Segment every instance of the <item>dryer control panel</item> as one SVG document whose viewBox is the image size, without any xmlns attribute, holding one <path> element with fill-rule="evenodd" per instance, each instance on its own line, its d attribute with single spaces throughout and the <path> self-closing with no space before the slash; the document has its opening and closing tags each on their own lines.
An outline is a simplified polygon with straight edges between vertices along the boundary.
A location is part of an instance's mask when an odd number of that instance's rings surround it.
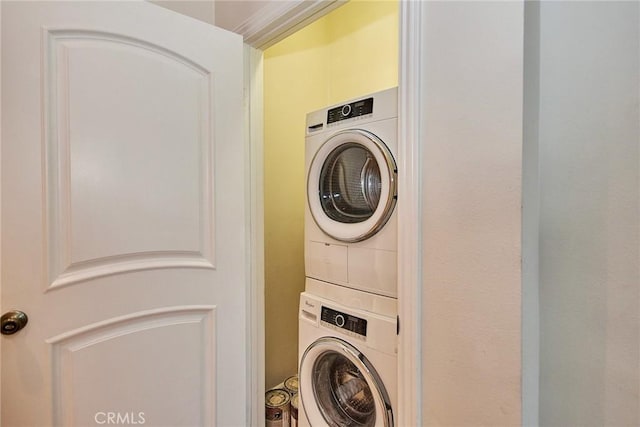
<svg viewBox="0 0 640 427">
<path fill-rule="evenodd" d="M 371 114 L 373 111 L 373 105 L 374 97 L 360 100 L 329 109 L 327 113 L 327 125 L 339 121 Z"/>
<path fill-rule="evenodd" d="M 352 336 L 363 339 L 366 337 L 367 331 L 367 320 L 334 310 L 328 307 L 322 306 L 321 313 L 321 321 L 324 326 L 326 326 L 341 330 Z"/>
</svg>

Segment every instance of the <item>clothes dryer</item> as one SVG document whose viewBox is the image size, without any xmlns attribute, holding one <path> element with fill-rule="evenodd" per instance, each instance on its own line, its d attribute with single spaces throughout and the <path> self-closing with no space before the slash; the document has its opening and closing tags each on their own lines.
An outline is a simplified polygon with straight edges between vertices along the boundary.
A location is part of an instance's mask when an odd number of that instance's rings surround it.
<svg viewBox="0 0 640 427">
<path fill-rule="evenodd" d="M 397 328 L 394 299 L 342 287 L 342 300 L 355 302 L 359 308 L 346 305 L 306 292 L 301 294 L 299 316 L 299 402 L 298 422 L 300 426 L 330 427 L 395 427 L 395 409 L 397 401 Z M 325 284 L 319 286 L 340 286 Z"/>
<path fill-rule="evenodd" d="M 306 143 L 307 200 L 305 215 L 305 262 L 306 276 L 320 280 L 385 296 L 397 297 L 397 234 L 396 213 L 397 189 L 397 88 L 389 89 L 307 114 Z"/>
</svg>

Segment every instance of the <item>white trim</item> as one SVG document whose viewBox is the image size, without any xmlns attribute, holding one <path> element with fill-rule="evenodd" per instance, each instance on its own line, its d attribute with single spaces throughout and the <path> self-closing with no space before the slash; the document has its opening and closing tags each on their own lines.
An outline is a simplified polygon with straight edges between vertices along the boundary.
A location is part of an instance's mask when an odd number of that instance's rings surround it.
<svg viewBox="0 0 640 427">
<path fill-rule="evenodd" d="M 0 309 L 4 308 L 2 296 L 1 292 L 3 283 L 2 280 L 2 246 L 1 242 L 2 238 L 2 197 L 1 184 L 0 186 Z M 2 128 L 2 83 L 2 62 L 0 56 L 0 130 Z M 2 132 L 0 131 L 0 175 L 1 177 L 2 167 L 1 169 L 2 159 Z M 2 46 L 1 28 L 2 26 L 2 3 L 0 0 L 0 46 Z M 0 340 L 0 373 L 2 372 L 2 340 Z M 0 391 L 0 422 L 1 424 L 2 404 L 2 395 Z M 0 375 L 0 386 L 2 383 L 2 376 Z"/>
<path fill-rule="evenodd" d="M 247 388 L 250 401 L 247 417 L 251 426 L 261 427 L 265 425 L 264 407 L 265 383 L 265 345 L 264 259 L 264 210 L 263 167 L 263 86 L 262 51 L 244 45 L 244 76 L 245 142 L 248 147 L 245 162 L 249 176 L 247 197 L 250 208 L 248 221 L 249 225 L 248 244 L 250 251 L 250 284 L 247 319 L 250 332 L 247 343 L 249 351 L 248 363 Z"/>
<path fill-rule="evenodd" d="M 259 49 L 263 50 L 278 42 L 347 2 L 347 0 L 291 0 L 287 1 L 269 1 L 246 20 L 232 29 L 234 33 L 243 34 L 245 43 Z"/>
<path fill-rule="evenodd" d="M 522 276 L 521 317 L 522 321 L 521 332 L 521 390 L 522 426 L 534 427 L 539 425 L 540 354 L 539 282 L 540 228 L 540 174 L 539 165 L 540 59 L 540 0 L 524 1 L 524 34 L 523 79 L 524 83 L 523 104 L 522 197 L 521 272 Z"/>
<path fill-rule="evenodd" d="M 421 401 L 422 397 L 422 337 L 421 333 L 422 287 L 421 173 L 421 163 L 420 144 L 423 139 L 421 122 L 422 108 L 424 101 L 423 86 L 420 82 L 425 56 L 422 42 L 426 8 L 423 2 L 404 0 L 401 4 L 400 43 L 399 121 L 398 214 L 398 308 L 400 327 L 398 350 L 398 425 L 422 425 Z"/>
</svg>

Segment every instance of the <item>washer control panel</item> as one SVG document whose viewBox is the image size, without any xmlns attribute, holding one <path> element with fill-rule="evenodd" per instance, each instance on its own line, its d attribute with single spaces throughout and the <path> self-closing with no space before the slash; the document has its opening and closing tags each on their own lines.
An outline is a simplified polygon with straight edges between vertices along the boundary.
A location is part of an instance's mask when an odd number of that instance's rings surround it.
<svg viewBox="0 0 640 427">
<path fill-rule="evenodd" d="M 367 329 L 367 320 L 334 310 L 324 306 L 322 306 L 321 313 L 321 321 L 324 327 L 325 326 L 341 330 L 351 336 L 363 339 L 366 337 Z"/>
<path fill-rule="evenodd" d="M 373 110 L 373 102 L 374 98 L 372 97 L 365 99 L 356 101 L 329 109 L 327 113 L 327 125 L 344 120 L 372 114 Z"/>
</svg>

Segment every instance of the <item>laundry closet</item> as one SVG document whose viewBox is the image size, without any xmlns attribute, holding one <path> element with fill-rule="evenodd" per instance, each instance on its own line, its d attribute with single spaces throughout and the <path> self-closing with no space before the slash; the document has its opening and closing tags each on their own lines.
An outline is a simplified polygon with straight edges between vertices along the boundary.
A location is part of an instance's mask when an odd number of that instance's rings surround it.
<svg viewBox="0 0 640 427">
<path fill-rule="evenodd" d="M 264 194 L 265 248 L 265 384 L 268 389 L 297 372 L 298 356 L 298 307 L 300 295 L 305 286 L 304 247 L 304 215 L 306 202 L 305 141 L 306 115 L 310 112 L 398 85 L 399 3 L 395 1 L 360 1 L 352 0 L 264 51 Z"/>
</svg>

